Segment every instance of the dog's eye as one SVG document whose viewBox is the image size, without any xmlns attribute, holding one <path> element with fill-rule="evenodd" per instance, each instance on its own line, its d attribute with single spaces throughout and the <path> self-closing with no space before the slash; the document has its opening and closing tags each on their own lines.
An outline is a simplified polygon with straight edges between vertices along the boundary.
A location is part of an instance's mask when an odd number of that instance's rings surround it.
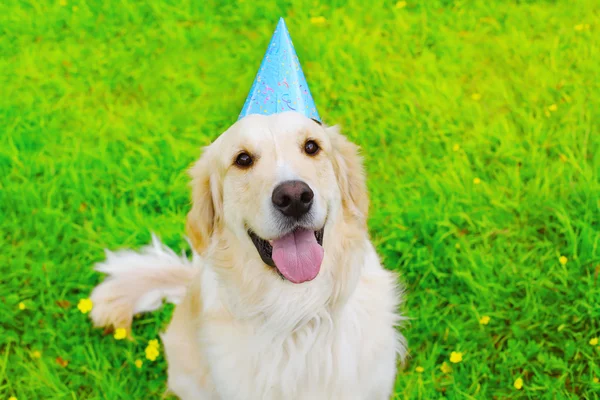
<svg viewBox="0 0 600 400">
<path fill-rule="evenodd" d="M 315 155 L 317 154 L 319 150 L 319 146 L 318 145 L 315 141 L 311 140 L 310 140 L 306 142 L 304 148 L 305 152 L 309 155 Z"/>
<path fill-rule="evenodd" d="M 253 161 L 252 157 L 248 154 L 246 153 L 242 153 L 237 156 L 237 157 L 235 161 L 236 164 L 241 167 L 248 167 L 252 165 Z"/>
</svg>

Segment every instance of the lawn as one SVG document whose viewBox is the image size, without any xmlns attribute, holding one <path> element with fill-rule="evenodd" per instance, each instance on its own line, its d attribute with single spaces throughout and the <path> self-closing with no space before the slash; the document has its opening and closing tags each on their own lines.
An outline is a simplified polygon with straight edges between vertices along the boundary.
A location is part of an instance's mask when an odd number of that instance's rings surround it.
<svg viewBox="0 0 600 400">
<path fill-rule="evenodd" d="M 188 168 L 203 147 L 236 120 L 279 16 L 284 15 L 321 116 L 327 124 L 341 124 L 346 134 L 363 148 L 372 205 L 369 224 L 372 237 L 387 268 L 399 271 L 407 292 L 403 312 L 411 319 L 404 328 L 411 355 L 396 384 L 396 399 L 599 399 L 600 390 L 600 298 L 600 2 L 593 0 L 567 1 L 394 1 L 379 5 L 357 0 L 256 2 L 107 0 L 103 2 L 77 0 L 26 2 L 6 0 L 0 4 L 0 399 L 158 399 L 164 389 L 166 366 L 163 353 L 154 361 L 146 360 L 144 349 L 167 324 L 173 307 L 135 319 L 134 341 L 116 340 L 111 332 L 95 329 L 77 305 L 102 278 L 91 267 L 104 258 L 104 248 L 141 247 L 154 231 L 174 249 L 188 249 L 183 235 L 185 215 L 189 207 Z"/>
</svg>

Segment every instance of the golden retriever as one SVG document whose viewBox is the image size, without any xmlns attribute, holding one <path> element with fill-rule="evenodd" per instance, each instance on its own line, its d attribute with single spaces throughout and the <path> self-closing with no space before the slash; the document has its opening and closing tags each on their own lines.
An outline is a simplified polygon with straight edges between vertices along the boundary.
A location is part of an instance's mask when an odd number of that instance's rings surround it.
<svg viewBox="0 0 600 400">
<path fill-rule="evenodd" d="M 107 259 L 96 268 L 109 276 L 91 293 L 94 307 L 90 315 L 96 326 L 109 326 L 129 329 L 134 314 L 159 308 L 163 299 L 177 304 L 170 325 L 162 336 L 168 367 L 168 389 L 182 399 L 264 400 L 271 399 L 350 399 L 371 400 L 388 399 L 392 393 L 399 359 L 405 356 L 405 340 L 396 328 L 401 318 L 397 310 L 400 298 L 396 276 L 382 267 L 367 231 L 368 196 L 362 164 L 357 147 L 346 139 L 335 126 L 327 127 L 294 111 L 266 116 L 252 114 L 238 121 L 206 148 L 191 170 L 193 203 L 187 218 L 187 230 L 194 252 L 193 260 L 177 255 L 153 237 L 153 243 L 140 251 L 107 252 Z"/>
</svg>

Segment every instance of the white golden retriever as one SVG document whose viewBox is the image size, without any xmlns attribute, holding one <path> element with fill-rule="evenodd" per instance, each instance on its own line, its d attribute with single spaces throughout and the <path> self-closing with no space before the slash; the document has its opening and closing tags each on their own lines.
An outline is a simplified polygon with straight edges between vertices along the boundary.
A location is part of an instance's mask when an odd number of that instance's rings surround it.
<svg viewBox="0 0 600 400">
<path fill-rule="evenodd" d="M 153 244 L 137 252 L 129 251 L 107 252 L 107 260 L 96 267 L 108 277 L 91 293 L 94 307 L 90 315 L 96 325 L 130 329 L 133 314 L 158 308 L 163 298 L 177 304 L 171 323 L 162 337 L 168 364 L 168 388 L 182 399 L 262 400 L 271 399 L 338 399 L 377 400 L 389 399 L 393 390 L 398 360 L 405 357 L 405 341 L 395 326 L 402 320 L 397 311 L 400 299 L 396 276 L 382 267 L 367 232 L 368 200 L 364 174 L 357 147 L 340 134 L 338 127 L 326 127 L 298 113 L 288 112 L 268 116 L 252 115 L 239 120 L 209 146 L 191 170 L 193 205 L 188 215 L 187 230 L 195 253 L 192 261 L 178 256 L 154 238 Z"/>
</svg>

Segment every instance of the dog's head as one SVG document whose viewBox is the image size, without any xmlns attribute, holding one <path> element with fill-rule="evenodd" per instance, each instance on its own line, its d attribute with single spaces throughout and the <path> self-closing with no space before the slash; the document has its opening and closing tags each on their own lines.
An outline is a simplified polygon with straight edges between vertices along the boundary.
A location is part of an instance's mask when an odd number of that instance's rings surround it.
<svg viewBox="0 0 600 400">
<path fill-rule="evenodd" d="M 302 283 L 318 278 L 324 255 L 332 244 L 327 241 L 341 240 L 342 230 L 332 231 L 335 224 L 351 224 L 361 230 L 365 230 L 368 207 L 368 199 L 363 170 L 357 147 L 340 134 L 337 127 L 327 127 L 298 113 L 288 112 L 268 116 L 252 115 L 239 120 L 206 149 L 200 159 L 191 170 L 193 193 L 193 205 L 188 215 L 187 230 L 196 251 L 203 252 L 213 240 L 225 234 L 237 241 L 238 251 L 260 262 L 261 268 L 276 279 L 278 275 L 293 283 Z M 250 267 L 258 264 L 247 262 Z"/>
</svg>

